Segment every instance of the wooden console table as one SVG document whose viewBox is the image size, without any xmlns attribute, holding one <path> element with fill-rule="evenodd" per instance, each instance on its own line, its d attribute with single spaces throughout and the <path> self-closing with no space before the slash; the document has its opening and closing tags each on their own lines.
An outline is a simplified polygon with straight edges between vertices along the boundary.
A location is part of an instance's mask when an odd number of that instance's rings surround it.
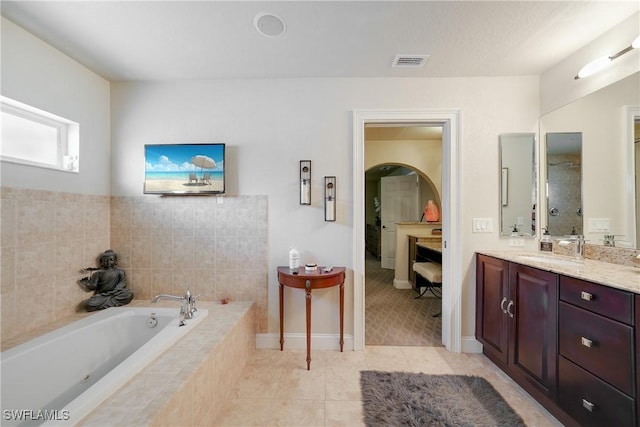
<svg viewBox="0 0 640 427">
<path fill-rule="evenodd" d="M 344 338 L 344 330 L 343 326 L 344 320 L 344 295 L 345 267 L 333 267 L 331 271 L 327 272 L 323 271 L 322 267 L 318 267 L 318 270 L 313 272 L 307 272 L 304 267 L 292 271 L 286 266 L 277 267 L 279 287 L 280 340 L 280 347 L 282 352 L 284 341 L 283 335 L 284 321 L 284 301 L 283 294 L 285 286 L 293 288 L 305 289 L 306 293 L 306 323 L 307 369 L 310 370 L 310 364 L 311 360 L 310 353 L 311 325 L 311 290 L 318 289 L 340 286 L 340 351 L 343 352 Z"/>
</svg>

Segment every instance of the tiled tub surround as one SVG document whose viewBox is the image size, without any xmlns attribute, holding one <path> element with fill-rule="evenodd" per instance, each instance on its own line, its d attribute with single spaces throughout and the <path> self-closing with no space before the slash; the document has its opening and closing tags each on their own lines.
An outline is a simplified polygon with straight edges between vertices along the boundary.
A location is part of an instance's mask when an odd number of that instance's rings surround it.
<svg viewBox="0 0 640 427">
<path fill-rule="evenodd" d="M 233 300 L 249 300 L 257 302 L 257 332 L 267 332 L 267 196 L 220 197 L 186 196 L 164 197 L 159 196 L 113 197 L 0 187 L 1 230 L 0 235 L 1 332 L 3 341 L 83 311 L 82 304 L 92 294 L 83 290 L 76 282 L 82 277 L 81 268 L 97 266 L 97 257 L 107 248 L 117 251 L 119 265 L 127 273 L 127 284 L 138 300 L 149 300 L 157 293 L 182 294 L 188 285 L 194 294 L 205 294 L 199 299 L 213 301 L 225 296 Z"/>
<path fill-rule="evenodd" d="M 572 257 L 541 252 L 483 250 L 478 253 L 509 261 L 568 276 L 640 294 L 640 268 L 589 259 L 577 260 Z M 563 263 L 554 262 L 554 260 L 563 261 Z M 550 261 L 543 261 L 547 257 Z"/>
<path fill-rule="evenodd" d="M 111 246 L 119 254 L 119 265 L 126 271 L 129 285 L 136 299 L 149 300 L 159 293 L 182 295 L 187 285 L 194 295 L 203 294 L 199 299 L 215 301 L 227 296 L 232 300 L 255 301 L 257 308 L 257 332 L 267 332 L 268 237 L 267 224 L 267 196 L 220 197 L 206 196 L 143 196 L 139 197 L 111 197 Z"/>
<path fill-rule="evenodd" d="M 81 303 L 91 295 L 83 290 L 76 281 L 84 275 L 78 271 L 84 267 L 97 266 L 96 259 L 110 244 L 110 197 L 1 187 L 0 191 L 1 223 L 0 237 L 1 279 L 1 331 L 3 340 L 21 335 L 31 330 L 51 323 L 82 310 Z"/>
<path fill-rule="evenodd" d="M 95 410 L 76 425 L 80 426 L 192 426 L 213 425 L 213 421 L 219 416 L 223 404 L 248 361 L 252 358 L 255 351 L 255 321 L 256 305 L 251 302 L 234 301 L 224 305 L 214 302 L 202 302 L 198 305 L 210 313 L 185 336 L 153 361 L 130 381 L 118 390 Z M 75 320 L 88 314 L 80 313 L 58 322 L 58 326 Z M 180 308 L 177 303 L 163 301 L 153 306 Z M 132 306 L 149 306 L 150 302 L 133 300 Z M 16 345 L 23 341 L 15 339 L 11 344 Z M 47 332 L 50 328 L 42 328 L 41 334 Z"/>
</svg>

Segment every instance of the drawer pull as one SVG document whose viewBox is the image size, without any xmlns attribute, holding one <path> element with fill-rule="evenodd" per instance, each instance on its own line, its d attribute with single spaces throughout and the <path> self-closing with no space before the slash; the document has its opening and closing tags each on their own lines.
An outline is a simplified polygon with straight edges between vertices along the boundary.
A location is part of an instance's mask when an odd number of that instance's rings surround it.
<svg viewBox="0 0 640 427">
<path fill-rule="evenodd" d="M 589 411 L 589 412 L 593 412 L 595 405 L 587 400 L 586 399 L 582 399 L 582 403 L 583 407 Z"/>
<path fill-rule="evenodd" d="M 592 340 L 589 339 L 584 337 L 581 337 L 581 344 L 586 347 L 591 348 L 593 344 Z"/>
<path fill-rule="evenodd" d="M 581 299 L 586 300 L 584 301 L 589 301 L 593 300 L 593 295 L 590 293 L 583 291 L 581 293 Z"/>
<path fill-rule="evenodd" d="M 507 306 L 507 310 L 506 310 L 509 316 L 513 318 L 514 317 L 514 313 L 511 311 L 511 307 L 515 306 L 514 305 L 514 302 L 512 301 L 511 300 Z"/>
<path fill-rule="evenodd" d="M 507 314 L 507 310 L 505 309 L 504 305 L 507 300 L 504 296 L 500 304 L 500 307 L 504 314 Z"/>
</svg>

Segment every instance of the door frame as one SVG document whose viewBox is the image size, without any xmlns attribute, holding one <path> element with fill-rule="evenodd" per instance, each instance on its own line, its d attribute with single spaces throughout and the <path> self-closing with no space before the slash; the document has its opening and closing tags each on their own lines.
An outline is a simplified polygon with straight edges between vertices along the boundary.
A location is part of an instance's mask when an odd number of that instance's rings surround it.
<svg viewBox="0 0 640 427">
<path fill-rule="evenodd" d="M 365 296 L 364 287 L 365 259 L 365 171 L 364 167 L 365 139 L 364 130 L 367 123 L 413 124 L 442 126 L 442 194 L 443 262 L 443 283 L 447 284 L 442 288 L 442 342 L 448 351 L 457 353 L 461 351 L 461 305 L 462 284 L 460 256 L 461 252 L 460 179 L 460 110 L 353 110 L 353 145 L 354 149 L 353 206 L 353 255 L 354 323 L 353 328 L 354 350 L 365 350 Z"/>
</svg>

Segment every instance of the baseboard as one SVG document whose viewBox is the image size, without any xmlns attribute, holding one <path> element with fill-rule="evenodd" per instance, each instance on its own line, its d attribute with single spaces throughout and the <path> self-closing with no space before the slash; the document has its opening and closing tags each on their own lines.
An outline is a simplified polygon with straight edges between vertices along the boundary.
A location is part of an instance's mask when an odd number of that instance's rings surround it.
<svg viewBox="0 0 640 427">
<path fill-rule="evenodd" d="M 312 334 L 311 339 L 311 348 L 318 350 L 339 350 L 339 334 Z M 264 333 L 262 334 L 256 334 L 256 348 L 261 349 L 280 349 L 280 338 L 278 333 Z M 306 349 L 306 335 L 303 333 L 292 333 L 284 335 L 284 349 Z M 473 336 L 469 336 L 461 338 L 461 353 L 482 353 L 482 344 Z M 354 347 L 352 335 L 344 335 L 344 345 L 343 349 L 346 351 L 353 351 Z"/>
<path fill-rule="evenodd" d="M 461 338 L 461 353 L 482 353 L 482 344 L 473 336 L 467 336 Z"/>
<path fill-rule="evenodd" d="M 311 350 L 340 350 L 339 341 L 340 337 L 339 334 L 311 334 Z M 279 333 L 264 333 L 262 334 L 256 334 L 256 348 L 261 349 L 280 349 L 280 337 Z M 302 333 L 290 333 L 284 335 L 284 349 L 306 349 L 306 334 Z M 354 347 L 353 340 L 353 336 L 345 334 L 343 351 L 353 351 Z"/>
<path fill-rule="evenodd" d="M 394 279 L 393 284 L 393 286 L 397 289 L 413 289 L 413 287 L 409 281 L 407 280 L 400 280 Z"/>
</svg>

